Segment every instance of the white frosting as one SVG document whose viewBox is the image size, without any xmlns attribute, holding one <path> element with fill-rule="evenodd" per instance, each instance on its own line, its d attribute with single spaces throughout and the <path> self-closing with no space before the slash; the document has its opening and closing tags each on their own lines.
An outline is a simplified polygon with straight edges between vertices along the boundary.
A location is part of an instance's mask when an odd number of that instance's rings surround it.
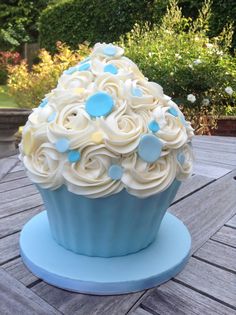
<svg viewBox="0 0 236 315">
<path fill-rule="evenodd" d="M 182 180 L 186 178 L 191 174 L 193 157 L 190 142 L 193 135 L 193 130 L 189 122 L 186 122 L 183 115 L 176 104 L 169 97 L 165 95 L 161 86 L 148 80 L 131 60 L 123 56 L 124 49 L 116 46 L 97 43 L 89 58 L 64 72 L 58 81 L 57 87 L 45 96 L 44 104 L 33 110 L 23 131 L 22 141 L 20 145 L 20 156 L 32 181 L 44 188 L 56 189 L 65 184 L 69 191 L 92 198 L 104 197 L 118 192 L 125 188 L 130 194 L 143 198 L 165 190 L 175 179 Z M 142 159 L 139 154 L 140 142 L 144 135 L 150 135 L 157 138 L 161 147 L 161 153 L 154 162 L 150 163 Z M 105 116 L 92 116 L 87 107 L 88 99 L 102 92 L 112 99 L 113 105 Z M 116 178 L 108 172 L 113 164 L 117 165 L 122 171 L 120 178 Z M 79 152 L 79 157 L 75 161 L 73 155 Z M 65 148 L 57 144 L 64 141 Z M 158 129 L 152 130 L 150 123 Z"/>
</svg>

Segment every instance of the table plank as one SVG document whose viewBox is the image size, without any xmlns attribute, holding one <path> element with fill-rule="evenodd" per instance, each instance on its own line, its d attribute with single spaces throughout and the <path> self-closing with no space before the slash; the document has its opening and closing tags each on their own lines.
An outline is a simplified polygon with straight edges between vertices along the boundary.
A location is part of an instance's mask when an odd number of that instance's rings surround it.
<svg viewBox="0 0 236 315">
<path fill-rule="evenodd" d="M 225 175 L 231 171 L 231 169 L 217 166 L 206 164 L 200 161 L 195 161 L 193 169 L 193 172 L 198 175 L 201 175 L 212 178 L 217 179 Z"/>
<path fill-rule="evenodd" d="M 134 315 L 152 315 L 154 314 L 147 311 L 140 307 L 139 307 L 134 311 L 133 311 L 130 313 L 127 314 Z"/>
<path fill-rule="evenodd" d="M 40 315 L 57 314 L 61 314 L 42 299 L 35 294 L 30 290 L 13 278 L 5 271 L 0 268 L 0 301 L 1 299 L 0 308 L 0 313 L 6 315 L 20 314 L 29 315 Z"/>
<path fill-rule="evenodd" d="M 15 167 L 10 170 L 10 172 L 16 172 L 20 171 L 25 170 L 25 169 L 22 163 L 19 161 L 17 165 Z"/>
<path fill-rule="evenodd" d="M 186 285 L 215 299 L 219 301 L 223 301 L 226 305 L 232 308 L 236 309 L 236 275 L 232 273 L 214 266 L 205 262 L 199 260 L 195 258 L 191 258 L 183 271 L 177 275 L 175 279 Z"/>
<path fill-rule="evenodd" d="M 36 189 L 35 185 L 31 184 L 33 185 L 25 186 L 23 189 L 20 187 L 16 189 L 14 189 L 14 193 L 11 191 L 4 192 L 0 193 L 0 201 L 1 199 L 0 207 L 1 205 L 1 204 L 5 204 L 12 201 L 20 199 L 24 197 L 28 197 L 35 194 L 38 194 L 38 192 Z"/>
<path fill-rule="evenodd" d="M 217 231 L 221 228 L 221 226 L 231 218 L 236 212 L 236 196 L 235 192 L 236 182 L 232 177 L 236 175 L 236 171 L 233 172 L 206 186 L 205 188 L 198 191 L 170 207 L 169 211 L 178 217 L 186 224 L 190 231 L 192 238 L 192 252 L 196 251 L 200 247 Z"/>
<path fill-rule="evenodd" d="M 30 286 L 39 279 L 31 273 L 27 268 L 22 261 L 21 257 L 10 261 L 5 264 L 4 263 L 1 267 L 8 272 L 8 273 L 26 286 Z"/>
<path fill-rule="evenodd" d="M 18 199 L 19 200 L 14 200 L 10 202 L 2 204 L 0 204 L 0 218 L 1 218 L 14 214 L 27 210 L 37 207 L 42 206 L 43 202 L 40 195 L 38 194 L 34 194 L 34 195 Z"/>
<path fill-rule="evenodd" d="M 5 178 L 2 178 L 1 183 L 2 183 L 15 180 L 18 179 L 25 178 L 26 176 L 26 175 L 25 171 L 18 171 L 16 172 L 12 172 L 12 173 L 10 172 L 3 177 Z"/>
<path fill-rule="evenodd" d="M 226 306 L 183 285 L 173 281 L 169 281 L 158 288 L 142 302 L 141 307 L 142 307 L 151 312 L 151 314 L 170 315 L 188 315 L 192 314 L 197 315 L 232 315 L 236 313 L 233 309 Z M 129 315 L 139 315 L 139 312 L 134 312 Z"/>
<path fill-rule="evenodd" d="M 31 218 L 38 213 L 42 211 L 42 207 L 41 206 L 39 207 L 33 208 L 27 211 L 24 211 L 1 219 L 0 222 L 0 238 L 1 238 L 10 234 L 20 231 L 25 223 Z"/>
<path fill-rule="evenodd" d="M 212 236 L 212 239 L 219 242 L 229 245 L 236 248 L 236 229 L 229 227 L 223 226 L 216 234 Z"/>
<path fill-rule="evenodd" d="M 25 178 L 16 179 L 16 180 L 10 182 L 6 182 L 0 183 L 0 192 L 11 191 L 15 189 L 16 188 L 23 188 L 25 186 L 32 185 L 32 182 L 27 178 L 29 177 L 25 177 Z"/>
<path fill-rule="evenodd" d="M 236 249 L 220 243 L 210 240 L 209 239 L 202 247 L 198 249 L 194 255 L 194 256 L 203 260 L 222 267 L 231 271 L 236 272 Z"/>
<path fill-rule="evenodd" d="M 42 282 L 32 287 L 33 292 L 34 292 L 50 304 L 60 311 L 65 314 L 85 315 L 124 315 L 132 306 L 145 292 L 140 292 L 126 295 L 106 296 L 80 294 L 58 289 L 43 282 Z"/>
<path fill-rule="evenodd" d="M 19 256 L 19 233 L 15 233 L 15 234 L 10 235 L 1 239 L 0 240 L 0 254 L 1 252 L 0 259 L 0 265 L 7 262 L 8 261 Z"/>
<path fill-rule="evenodd" d="M 226 224 L 226 226 L 233 227 L 231 228 L 236 228 L 236 215 L 234 215 Z"/>
<path fill-rule="evenodd" d="M 17 156 L 13 156 L 9 157 L 0 159 L 0 180 L 12 169 L 13 169 L 18 162 L 18 160 Z"/>
<path fill-rule="evenodd" d="M 192 176 L 185 181 L 182 182 L 179 190 L 174 200 L 174 202 L 183 198 L 194 192 L 199 189 L 205 186 L 213 181 L 213 179 L 208 177 L 197 175 L 193 175 L 195 176 Z"/>
</svg>

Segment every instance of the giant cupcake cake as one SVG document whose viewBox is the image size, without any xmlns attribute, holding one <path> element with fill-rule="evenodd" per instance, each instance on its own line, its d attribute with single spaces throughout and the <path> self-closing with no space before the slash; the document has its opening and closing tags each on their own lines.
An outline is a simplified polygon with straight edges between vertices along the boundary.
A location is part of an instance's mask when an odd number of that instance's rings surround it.
<svg viewBox="0 0 236 315">
<path fill-rule="evenodd" d="M 193 135 L 193 129 L 178 107 L 169 97 L 165 95 L 161 86 L 154 82 L 150 82 L 130 59 L 124 56 L 124 49 L 113 45 L 97 43 L 90 56 L 64 72 L 59 79 L 56 88 L 46 95 L 38 107 L 33 110 L 23 130 L 22 141 L 20 145 L 20 156 L 30 178 L 37 186 L 44 200 L 53 239 L 61 246 L 78 254 L 103 257 L 111 257 L 131 254 L 137 252 L 151 244 L 155 240 L 162 218 L 176 193 L 181 181 L 190 176 L 192 169 L 192 156 L 191 139 Z"/>
</svg>

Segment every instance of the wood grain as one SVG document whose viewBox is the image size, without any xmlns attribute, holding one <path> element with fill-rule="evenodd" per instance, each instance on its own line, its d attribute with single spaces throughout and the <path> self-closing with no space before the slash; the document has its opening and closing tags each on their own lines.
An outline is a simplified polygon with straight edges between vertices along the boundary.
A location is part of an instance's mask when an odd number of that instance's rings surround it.
<svg viewBox="0 0 236 315">
<path fill-rule="evenodd" d="M 25 188 L 20 187 L 16 189 L 14 189 L 14 192 L 10 191 L 2 192 L 0 194 L 0 201 L 1 199 L 0 207 L 2 203 L 3 204 L 20 199 L 24 197 L 28 197 L 35 194 L 38 194 L 38 192 L 36 189 L 35 185 L 31 185 L 27 186 L 23 187 Z"/>
<path fill-rule="evenodd" d="M 17 179 L 15 180 L 10 182 L 6 182 L 0 183 L 0 192 L 3 192 L 13 190 L 17 188 L 21 187 L 21 188 L 25 186 L 32 185 L 32 182 L 26 177 L 24 178 Z"/>
<path fill-rule="evenodd" d="M 10 215 L 37 207 L 42 205 L 44 203 L 43 202 L 40 195 L 38 194 L 37 194 L 23 198 L 21 198 L 16 201 L 14 200 L 10 202 L 2 204 L 0 204 L 0 218 L 5 217 Z"/>
<path fill-rule="evenodd" d="M 236 249 L 220 243 L 210 240 L 209 240 L 199 249 L 198 249 L 194 255 L 194 257 L 196 257 L 216 265 L 219 266 L 223 266 L 223 268 L 236 272 Z"/>
<path fill-rule="evenodd" d="M 181 199 L 186 196 L 187 196 L 192 193 L 210 183 L 214 180 L 213 179 L 203 176 L 197 175 L 193 175 L 195 176 L 192 176 L 188 179 L 186 181 L 182 182 L 178 192 L 174 200 L 174 202 Z"/>
<path fill-rule="evenodd" d="M 1 252 L 0 259 L 0 265 L 7 262 L 7 261 L 16 257 L 19 256 L 19 233 L 16 233 L 0 239 L 0 254 Z"/>
<path fill-rule="evenodd" d="M 1 183 L 2 183 L 15 180 L 18 179 L 27 177 L 26 176 L 26 175 L 25 171 L 19 171 L 15 172 L 9 173 L 5 176 L 4 175 L 4 178 L 2 178 Z"/>
<path fill-rule="evenodd" d="M 236 228 L 236 215 L 234 215 L 226 224 L 226 226 L 233 227 L 231 228 Z"/>
<path fill-rule="evenodd" d="M 229 306 L 236 309 L 236 275 L 232 273 L 219 268 L 194 258 L 190 258 L 190 259 L 184 270 L 174 278 L 188 286 L 218 300 L 223 302 Z"/>
<path fill-rule="evenodd" d="M 0 268 L 0 302 L 1 300 L 0 307 L 0 314 L 5 315 L 15 315 L 19 314 L 30 315 L 39 315 L 60 314 L 54 308 L 39 297 L 30 290 L 13 278 L 5 271 Z"/>
<path fill-rule="evenodd" d="M 10 261 L 2 265 L 2 268 L 8 272 L 8 273 L 26 286 L 32 285 L 38 278 L 31 273 L 23 263 L 21 258 L 17 258 L 15 259 Z"/>
<path fill-rule="evenodd" d="M 184 199 L 170 207 L 169 211 L 178 217 L 186 224 L 190 231 L 192 238 L 192 253 L 200 247 L 214 234 L 221 228 L 223 224 L 229 220 L 236 212 L 236 195 L 235 193 L 236 183 L 233 177 L 236 173 L 236 171 L 230 173 L 191 195 L 188 198 Z"/>
<path fill-rule="evenodd" d="M 43 282 L 42 282 L 32 287 L 33 292 L 34 292 L 46 301 L 64 314 L 89 315 L 124 315 L 132 306 L 135 302 L 144 292 L 140 292 L 132 294 L 112 296 L 103 296 L 89 295 L 74 293 L 59 289 L 55 287 L 49 285 Z"/>
<path fill-rule="evenodd" d="M 0 220 L 0 238 L 1 238 L 10 234 L 20 231 L 25 223 L 31 218 L 42 210 L 42 209 L 41 205 L 40 207 L 33 208 L 27 211 L 25 211 L 18 213 L 14 215 L 8 216 Z"/>
<path fill-rule="evenodd" d="M 222 304 L 187 287 L 173 281 L 169 281 L 158 288 L 142 302 L 141 306 L 153 314 L 168 315 L 188 315 L 192 314 L 197 315 L 231 315 L 236 314 L 234 310 Z M 135 312 L 130 315 L 137 315 L 140 314 Z"/>
<path fill-rule="evenodd" d="M 212 239 L 234 247 L 236 248 L 236 229 L 229 227 L 223 226 L 216 234 L 212 236 Z"/>
<path fill-rule="evenodd" d="M 130 313 L 127 314 L 134 315 L 153 315 L 153 313 L 151 313 L 145 310 L 140 307 L 139 307 L 134 311 L 133 311 Z"/>
<path fill-rule="evenodd" d="M 18 160 L 17 156 L 13 156 L 9 157 L 0 159 L 0 180 L 12 169 L 13 169 L 16 164 L 17 164 Z"/>
</svg>

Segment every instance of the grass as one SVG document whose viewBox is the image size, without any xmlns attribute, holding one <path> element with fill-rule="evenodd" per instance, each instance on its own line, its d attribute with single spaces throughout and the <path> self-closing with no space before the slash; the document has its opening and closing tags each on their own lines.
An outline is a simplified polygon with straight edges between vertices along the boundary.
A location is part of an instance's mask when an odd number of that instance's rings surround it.
<svg viewBox="0 0 236 315">
<path fill-rule="evenodd" d="M 0 108 L 18 108 L 18 106 L 17 104 L 12 97 L 8 95 L 7 90 L 7 86 L 0 86 Z"/>
</svg>

